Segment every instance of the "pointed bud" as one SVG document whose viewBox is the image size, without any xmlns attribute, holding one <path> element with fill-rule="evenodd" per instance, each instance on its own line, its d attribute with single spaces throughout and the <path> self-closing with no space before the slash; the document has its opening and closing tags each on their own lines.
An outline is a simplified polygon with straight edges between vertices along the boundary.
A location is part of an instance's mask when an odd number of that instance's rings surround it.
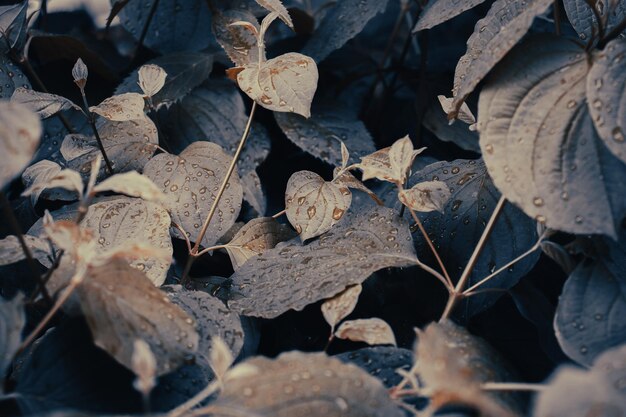
<svg viewBox="0 0 626 417">
<path fill-rule="evenodd" d="M 72 74 L 75 82 L 78 87 L 83 90 L 86 84 L 88 76 L 88 71 L 87 67 L 84 63 L 80 57 L 75 64 L 72 70 Z"/>
</svg>

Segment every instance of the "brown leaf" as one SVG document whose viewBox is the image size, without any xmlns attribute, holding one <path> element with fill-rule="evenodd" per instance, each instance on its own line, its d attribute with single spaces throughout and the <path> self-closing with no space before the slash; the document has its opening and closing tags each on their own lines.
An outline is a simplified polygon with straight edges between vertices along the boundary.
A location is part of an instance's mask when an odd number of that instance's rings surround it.
<svg viewBox="0 0 626 417">
<path fill-rule="evenodd" d="M 25 106 L 17 103 L 2 101 L 0 104 L 0 186 L 4 186 L 24 169 L 34 155 L 40 140 L 42 132 L 41 122 L 38 116 Z"/>
<path fill-rule="evenodd" d="M 198 348 L 199 337 L 193 320 L 179 307 L 172 303 L 164 293 L 155 287 L 143 272 L 129 266 L 124 260 L 114 260 L 108 264 L 88 269 L 86 278 L 77 290 L 82 309 L 92 333 L 95 344 L 106 351 L 127 368 L 132 369 L 132 359 L 134 348 L 134 341 L 138 338 L 143 340 L 148 344 L 156 359 L 158 376 L 171 371 L 184 363 Z"/>
<path fill-rule="evenodd" d="M 362 284 L 357 284 L 347 288 L 340 293 L 322 303 L 321 308 L 322 313 L 326 321 L 331 327 L 331 333 L 334 333 L 335 326 L 352 312 L 356 306 L 360 294 L 362 290 Z"/>
<path fill-rule="evenodd" d="M 287 352 L 274 359 L 255 357 L 232 368 L 226 375 L 224 382 L 224 388 L 213 405 L 216 410 L 237 410 L 237 414 L 248 415 L 270 415 L 274 417 L 303 417 L 307 416 L 346 417 L 400 417 L 405 415 L 391 400 L 381 382 L 353 364 L 344 364 L 337 359 L 328 357 L 324 354 L 316 353 Z M 216 416 L 231 415 L 233 414 L 217 412 Z"/>
<path fill-rule="evenodd" d="M 123 93 L 106 99 L 98 105 L 90 107 L 90 111 L 112 121 L 126 121 L 140 119 L 145 117 L 144 111 L 145 103 L 142 95 L 135 93 Z"/>
<path fill-rule="evenodd" d="M 275 247 L 279 242 L 290 239 L 295 235 L 291 229 L 279 223 L 274 219 L 270 217 L 252 219 L 240 229 L 239 229 L 231 241 L 224 246 L 228 253 L 235 271 L 249 259 L 266 251 Z"/>
<path fill-rule="evenodd" d="M 300 171 L 293 174 L 288 181 L 285 196 L 285 205 L 287 217 L 298 233 L 302 241 L 318 236 L 326 232 L 341 219 L 349 208 L 352 200 L 351 191 L 346 187 L 340 187 L 331 182 L 326 182 L 316 173 L 309 171 Z"/>
<path fill-rule="evenodd" d="M 166 195 L 165 204 L 170 211 L 173 222 L 181 225 L 191 239 L 195 239 L 207 217 L 218 190 L 221 185 L 231 160 L 230 156 L 219 146 L 211 142 L 200 141 L 191 144 L 178 156 L 165 153 L 159 154 L 149 161 L 144 168 L 144 174 L 159 186 Z M 238 174 L 234 172 L 220 201 L 217 210 L 201 243 L 205 247 L 212 246 L 234 223 L 239 214 L 243 193 Z M 171 229 L 175 237 L 181 237 L 180 231 Z"/>
<path fill-rule="evenodd" d="M 293 112 L 308 118 L 311 114 L 310 109 L 315 92 L 317 88 L 318 74 L 316 63 L 309 57 L 296 53 L 288 53 L 258 64 L 248 64 L 237 76 L 237 80 L 240 87 L 248 96 L 262 106 L 270 110 L 280 112 Z"/>
<path fill-rule="evenodd" d="M 361 162 L 357 167 L 363 171 L 363 181 L 373 178 L 402 185 L 406 180 L 408 172 L 416 156 L 426 148 L 414 150 L 412 143 L 408 135 L 398 140 L 390 147 L 384 148 L 361 158 Z"/>
<path fill-rule="evenodd" d="M 451 192 L 446 183 L 439 181 L 428 181 L 419 183 L 407 190 L 401 190 L 398 194 L 399 200 L 406 206 L 415 211 L 424 212 L 436 211 L 443 212 L 444 208 L 451 196 Z"/>
<path fill-rule="evenodd" d="M 370 345 L 381 345 L 388 344 L 396 346 L 396 340 L 392 329 L 384 320 L 377 318 L 369 318 L 367 319 L 350 320 L 342 323 L 335 333 L 336 337 L 357 342 L 364 342 Z"/>
</svg>

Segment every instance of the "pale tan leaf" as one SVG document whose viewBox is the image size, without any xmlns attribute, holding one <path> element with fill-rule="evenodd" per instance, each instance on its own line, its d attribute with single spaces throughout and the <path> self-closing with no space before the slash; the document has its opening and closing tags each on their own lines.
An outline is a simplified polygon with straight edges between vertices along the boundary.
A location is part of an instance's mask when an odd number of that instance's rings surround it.
<svg viewBox="0 0 626 417">
<path fill-rule="evenodd" d="M 335 168 L 333 176 L 334 176 L 333 183 L 340 187 L 347 187 L 353 189 L 359 190 L 368 194 L 378 205 L 383 205 L 383 203 L 378 197 L 375 193 L 368 188 L 350 172 L 346 171 L 337 176 L 341 170 L 339 168 Z"/>
<path fill-rule="evenodd" d="M 179 307 L 172 303 L 164 293 L 155 287 L 143 272 L 131 267 L 124 260 L 115 260 L 102 266 L 88 268 L 87 277 L 78 288 L 77 292 L 82 309 L 92 333 L 95 344 L 106 351 L 127 368 L 132 369 L 132 359 L 134 348 L 134 342 L 138 337 L 147 343 L 154 355 L 157 363 L 156 376 L 172 371 L 183 363 L 197 351 L 199 338 L 194 321 Z"/>
<path fill-rule="evenodd" d="M 336 325 L 353 311 L 356 306 L 360 294 L 362 290 L 362 284 L 357 284 L 347 288 L 342 292 L 327 300 L 321 305 L 321 311 L 326 321 L 331 327 L 331 333 L 333 333 Z"/>
<path fill-rule="evenodd" d="M 60 150 L 61 154 L 66 161 L 71 161 L 83 155 L 90 154 L 94 155 L 100 152 L 95 141 L 87 136 L 82 134 L 69 134 L 64 137 Z"/>
<path fill-rule="evenodd" d="M 446 183 L 437 180 L 418 183 L 408 190 L 403 190 L 398 193 L 399 200 L 406 206 L 415 211 L 424 212 L 437 211 L 442 212 L 445 206 L 450 198 L 451 194 L 450 190 Z"/>
<path fill-rule="evenodd" d="M 27 88 L 20 87 L 16 89 L 11 98 L 11 102 L 17 102 L 24 105 L 44 119 L 54 115 L 64 110 L 76 109 L 77 110 L 82 111 L 80 107 L 76 105 L 70 100 L 64 97 L 58 95 L 34 91 L 34 90 Z"/>
<path fill-rule="evenodd" d="M 357 342 L 364 342 L 370 345 L 375 345 L 388 344 L 396 346 L 396 340 L 392 329 L 384 320 L 377 318 L 362 319 L 344 321 L 335 332 L 336 337 Z"/>
<path fill-rule="evenodd" d="M 61 188 L 70 192 L 70 199 L 78 200 L 82 195 L 84 186 L 82 178 L 78 172 L 70 169 L 63 169 L 53 161 L 43 160 L 25 169 L 23 176 L 23 181 L 27 187 L 25 191 L 22 192 L 21 196 L 32 196 L 35 204 L 43 191 L 56 188 Z"/>
<path fill-rule="evenodd" d="M 222 379 L 234 361 L 234 358 L 229 347 L 226 344 L 219 336 L 212 337 L 212 345 L 209 362 L 213 371 L 218 378 Z"/>
<path fill-rule="evenodd" d="M 457 119 L 467 124 L 472 125 L 476 123 L 476 119 L 466 103 L 464 101 L 456 115 Z M 442 110 L 448 115 L 453 112 L 452 103 L 454 99 L 452 98 L 448 98 L 443 95 L 438 95 L 438 99 L 441 105 Z"/>
<path fill-rule="evenodd" d="M 256 0 L 258 4 L 265 8 L 267 10 L 271 12 L 275 12 L 282 21 L 288 26 L 293 29 L 294 28 L 293 23 L 288 11 L 282 3 L 281 0 Z"/>
<path fill-rule="evenodd" d="M 269 249 L 272 249 L 279 242 L 289 239 L 295 235 L 291 229 L 279 223 L 274 219 L 270 217 L 253 219 L 238 230 L 231 241 L 224 246 L 228 253 L 234 268 L 236 270 L 248 260 L 252 257 L 260 254 Z"/>
<path fill-rule="evenodd" d="M 412 143 L 408 135 L 398 140 L 390 147 L 384 148 L 361 158 L 361 162 L 357 167 L 363 171 L 363 181 L 374 178 L 395 183 L 400 185 L 405 183 L 408 172 L 416 156 L 426 148 L 414 149 Z"/>
<path fill-rule="evenodd" d="M 38 146 L 42 132 L 42 126 L 39 117 L 25 106 L 21 104 L 12 102 L 0 101 L 0 186 L 3 186 L 11 180 L 21 172 L 32 158 Z"/>
<path fill-rule="evenodd" d="M 144 111 L 145 103 L 143 96 L 137 93 L 123 93 L 106 99 L 98 105 L 90 107 L 90 111 L 112 121 L 126 121 L 140 119 L 145 117 Z"/>
<path fill-rule="evenodd" d="M 138 84 L 146 96 L 151 97 L 153 96 L 161 90 L 165 84 L 167 74 L 164 69 L 157 65 L 151 64 L 141 66 L 138 72 Z"/>
<path fill-rule="evenodd" d="M 256 35 L 259 33 L 260 29 L 255 16 L 250 12 L 242 10 L 227 10 L 212 16 L 212 28 L 216 39 L 222 47 L 232 62 L 239 67 L 259 62 L 259 52 Z M 246 22 L 248 25 L 243 25 L 235 24 L 235 22 Z"/>
<path fill-rule="evenodd" d="M 226 375 L 223 389 L 212 406 L 217 410 L 230 410 L 229 414 L 217 412 L 215 416 L 234 415 L 247 415 L 281 417 L 323 416 L 328 417 L 401 417 L 405 413 L 394 404 L 380 381 L 355 365 L 343 363 L 337 359 L 318 353 L 287 352 L 274 359 L 255 357 L 233 367 Z"/>
<path fill-rule="evenodd" d="M 352 200 L 352 196 L 349 188 L 338 186 L 331 182 L 327 182 L 316 173 L 309 171 L 300 171 L 293 174 L 288 181 L 285 196 L 285 205 L 287 217 L 298 233 L 302 241 L 318 236 L 327 231 L 340 220 L 349 208 Z"/>
<path fill-rule="evenodd" d="M 430 0 L 427 5 L 423 10 L 417 23 L 414 29 L 415 32 L 431 28 L 445 22 L 462 13 L 484 2 L 486 0 Z"/>
<path fill-rule="evenodd" d="M 57 249 L 63 250 L 76 266 L 75 270 L 82 268 L 96 259 L 100 255 L 100 251 L 92 230 L 81 227 L 73 221 L 67 220 L 61 220 L 48 224 L 44 228 L 46 237 L 52 241 Z"/>
<path fill-rule="evenodd" d="M 146 342 L 141 339 L 135 339 L 133 346 L 133 351 L 131 357 L 131 369 L 136 376 L 136 378 L 133 384 L 136 390 L 146 396 L 149 394 L 156 385 L 156 377 L 157 366 L 156 359 L 149 346 Z"/>
<path fill-rule="evenodd" d="M 74 81 L 81 90 L 85 87 L 88 77 L 88 69 L 84 62 L 79 57 L 72 69 L 72 74 Z"/>
<path fill-rule="evenodd" d="M 214 199 L 227 171 L 231 158 L 221 147 L 211 142 L 200 141 L 191 144 L 178 156 L 165 153 L 160 154 L 149 161 L 144 168 L 144 174 L 159 186 L 166 195 L 166 204 L 171 213 L 172 221 L 182 226 L 192 240 L 195 239 L 207 217 Z M 233 172 L 213 218 L 201 243 L 205 247 L 212 246 L 235 222 L 241 208 L 243 192 L 238 174 Z M 171 229 L 175 237 L 182 237 L 178 230 Z"/>
<path fill-rule="evenodd" d="M 9 265 L 20 261 L 27 258 L 17 237 L 13 235 L 10 235 L 5 238 L 0 240 L 0 265 Z M 30 235 L 23 235 L 26 243 L 35 259 L 47 259 L 50 255 L 50 246 L 46 240 Z"/>
<path fill-rule="evenodd" d="M 340 140 L 341 148 L 341 168 L 344 169 L 346 168 L 349 162 L 350 155 L 348 150 L 344 142 Z"/>
<path fill-rule="evenodd" d="M 272 111 L 296 113 L 308 118 L 311 114 L 310 109 L 315 92 L 317 88 L 318 74 L 316 63 L 309 57 L 296 53 L 288 53 L 263 62 L 260 66 L 256 64 L 248 64 L 237 76 L 237 80 L 240 87 L 248 96 L 262 106 Z"/>
<path fill-rule="evenodd" d="M 112 191 L 116 193 L 123 194 L 133 197 L 139 197 L 147 201 L 161 201 L 165 200 L 165 195 L 147 176 L 140 174 L 134 171 L 114 175 L 92 188 L 94 193 Z"/>
</svg>

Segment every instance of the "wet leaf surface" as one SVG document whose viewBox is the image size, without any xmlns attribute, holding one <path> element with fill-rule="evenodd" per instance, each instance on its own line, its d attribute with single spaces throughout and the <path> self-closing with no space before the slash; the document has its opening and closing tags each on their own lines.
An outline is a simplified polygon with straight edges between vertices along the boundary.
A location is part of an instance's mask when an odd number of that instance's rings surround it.
<svg viewBox="0 0 626 417">
<path fill-rule="evenodd" d="M 414 31 L 429 29 L 447 21 L 460 14 L 484 2 L 486 0 L 430 0 L 422 12 L 420 18 L 415 26 Z"/>
<path fill-rule="evenodd" d="M 396 385 L 402 380 L 402 376 L 395 369 L 402 369 L 407 371 L 411 368 L 413 360 L 413 354 L 410 350 L 401 348 L 385 346 L 376 346 L 361 349 L 336 355 L 342 362 L 349 362 L 355 364 L 383 382 L 386 388 L 391 388 Z"/>
<path fill-rule="evenodd" d="M 24 309 L 24 299 L 21 295 L 17 295 L 12 301 L 0 299 L 0 316 L 3 320 L 0 320 L 0 375 L 2 375 L 0 382 L 3 382 L 4 376 L 13 359 L 13 357 L 20 345 L 22 339 L 21 334 L 26 321 Z M 4 389 L 0 384 L 0 394 Z"/>
<path fill-rule="evenodd" d="M 40 142 L 40 138 L 42 133 L 42 127 L 38 116 L 22 104 L 5 102 L 0 102 L 0 186 L 4 186 L 24 169 L 33 157 Z"/>
</svg>

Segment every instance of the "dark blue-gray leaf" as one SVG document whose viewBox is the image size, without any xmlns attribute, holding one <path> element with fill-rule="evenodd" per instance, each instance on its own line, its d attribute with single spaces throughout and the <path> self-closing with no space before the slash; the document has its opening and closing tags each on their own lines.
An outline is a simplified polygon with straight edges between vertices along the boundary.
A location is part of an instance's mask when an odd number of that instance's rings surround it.
<svg viewBox="0 0 626 417">
<path fill-rule="evenodd" d="M 335 356 L 345 363 L 353 363 L 366 371 L 371 375 L 381 380 L 386 388 L 391 388 L 396 385 L 402 380 L 402 376 L 396 370 L 400 368 L 407 371 L 411 368 L 413 361 L 413 354 L 410 350 L 406 349 L 388 346 L 366 347 L 355 351 L 347 352 Z"/>
<path fill-rule="evenodd" d="M 16 65 L 8 58 L 4 55 L 0 53 L 0 99 L 4 99 L 6 100 L 10 99 L 15 89 L 20 87 L 27 88 L 31 88 L 29 80 L 22 72 L 17 65 Z"/>
<path fill-rule="evenodd" d="M 28 0 L 23 0 L 13 4 L 5 6 L 0 6 L 0 33 L 2 33 L 2 42 L 0 42 L 0 53 L 4 53 L 8 52 L 8 48 L 18 50 L 22 48 L 26 39 L 27 21 L 26 17 L 28 6 Z"/>
<path fill-rule="evenodd" d="M 0 383 L 2 382 L 7 368 L 13 360 L 13 356 L 20 345 L 21 339 L 21 333 L 26 320 L 23 307 L 24 301 L 24 297 L 18 294 L 11 302 L 0 298 Z M 3 384 L 0 384 L 0 393 L 2 393 Z"/>
<path fill-rule="evenodd" d="M 567 16 L 570 22 L 578 34 L 581 40 L 585 41 L 589 41 L 593 34 L 598 34 L 598 26 L 596 17 L 594 13 L 586 0 L 563 0 L 563 5 Z M 593 1 L 596 5 L 596 10 L 602 19 L 608 19 L 605 23 L 605 34 L 617 26 L 626 16 L 626 3 L 620 0 L 616 1 Z"/>
</svg>

